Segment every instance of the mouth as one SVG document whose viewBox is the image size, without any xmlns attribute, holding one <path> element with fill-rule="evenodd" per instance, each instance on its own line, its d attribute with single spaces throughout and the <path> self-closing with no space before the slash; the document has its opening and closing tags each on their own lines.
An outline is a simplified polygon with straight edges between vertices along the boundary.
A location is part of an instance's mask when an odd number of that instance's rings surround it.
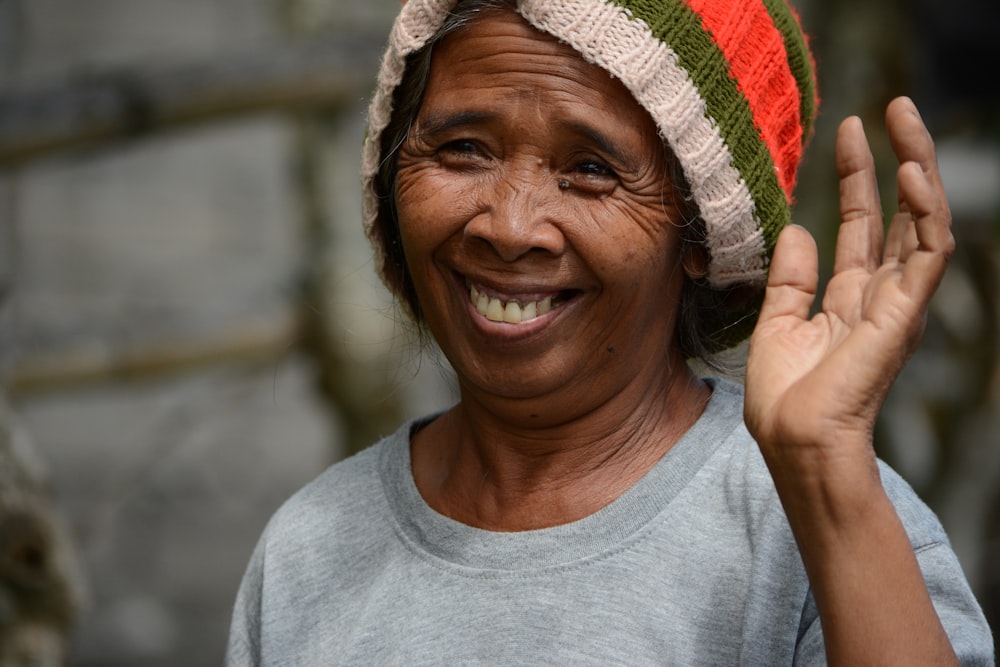
<svg viewBox="0 0 1000 667">
<path fill-rule="evenodd" d="M 491 322 L 511 324 L 520 324 L 534 320 L 553 311 L 577 295 L 578 290 L 564 290 L 556 292 L 531 294 L 512 296 L 494 292 L 481 285 L 476 285 L 466 280 L 470 301 L 477 312 Z"/>
</svg>

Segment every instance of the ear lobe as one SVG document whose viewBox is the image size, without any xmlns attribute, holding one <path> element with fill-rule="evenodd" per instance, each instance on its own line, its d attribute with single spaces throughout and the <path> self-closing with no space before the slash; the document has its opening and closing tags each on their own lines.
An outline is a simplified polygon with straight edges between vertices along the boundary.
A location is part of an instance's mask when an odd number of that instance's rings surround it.
<svg viewBox="0 0 1000 667">
<path fill-rule="evenodd" d="M 708 258 L 706 249 L 701 244 L 691 243 L 685 243 L 682 248 L 682 255 L 681 259 L 682 267 L 688 278 L 695 280 L 705 278 L 708 273 Z"/>
</svg>

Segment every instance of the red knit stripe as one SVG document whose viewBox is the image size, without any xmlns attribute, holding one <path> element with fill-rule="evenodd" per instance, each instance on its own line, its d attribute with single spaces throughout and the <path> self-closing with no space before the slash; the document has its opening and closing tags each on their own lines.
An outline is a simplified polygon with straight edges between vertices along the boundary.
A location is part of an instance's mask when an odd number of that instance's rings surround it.
<svg viewBox="0 0 1000 667">
<path fill-rule="evenodd" d="M 788 64 L 783 37 L 772 21 L 762 0 L 749 3 L 729 0 L 686 0 L 688 6 L 702 18 L 702 23 L 730 65 L 730 73 L 749 105 L 756 127 L 774 162 L 780 184 L 790 203 L 798 164 L 802 151 L 802 126 L 800 118 L 798 86 Z"/>
</svg>

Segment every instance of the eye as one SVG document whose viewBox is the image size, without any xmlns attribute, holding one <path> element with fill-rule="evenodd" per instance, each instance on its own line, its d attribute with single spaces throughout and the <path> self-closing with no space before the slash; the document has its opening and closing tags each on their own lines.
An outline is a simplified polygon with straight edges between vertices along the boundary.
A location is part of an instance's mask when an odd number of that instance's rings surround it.
<svg viewBox="0 0 1000 667">
<path fill-rule="evenodd" d="M 604 196 L 609 194 L 617 188 L 620 182 L 619 174 L 604 161 L 590 157 L 573 162 L 567 176 L 573 191 L 594 196 Z"/>
<path fill-rule="evenodd" d="M 478 142 L 468 139 L 456 139 L 441 144 L 437 150 L 438 158 L 443 166 L 461 170 L 482 168 L 488 165 L 489 155 Z"/>
<path fill-rule="evenodd" d="M 614 170 L 605 164 L 594 160 L 586 160 L 578 163 L 575 168 L 576 172 L 588 176 L 605 177 L 618 177 Z"/>
<path fill-rule="evenodd" d="M 477 145 L 473 141 L 465 139 L 460 139 L 458 140 L 450 141 L 441 146 L 440 151 L 460 154 L 464 153 L 466 154 L 479 152 Z"/>
</svg>

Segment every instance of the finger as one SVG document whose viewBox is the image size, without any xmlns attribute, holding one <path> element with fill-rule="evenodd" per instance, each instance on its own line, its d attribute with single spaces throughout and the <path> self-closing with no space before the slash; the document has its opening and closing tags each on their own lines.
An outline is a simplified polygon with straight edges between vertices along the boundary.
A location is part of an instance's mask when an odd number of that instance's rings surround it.
<svg viewBox="0 0 1000 667">
<path fill-rule="evenodd" d="M 955 244 L 951 229 L 951 217 L 945 201 L 939 195 L 938 191 L 925 171 L 916 163 L 908 162 L 900 166 L 898 177 L 900 195 L 910 211 L 917 240 L 917 246 L 910 256 L 905 258 L 905 266 L 903 270 L 903 289 L 916 298 L 926 302 L 935 290 L 944 272 L 947 262 L 954 250 Z"/>
<path fill-rule="evenodd" d="M 808 319 L 810 310 L 816 295 L 818 280 L 818 258 L 815 242 L 810 233 L 798 225 L 790 225 L 782 231 L 777 240 L 769 272 L 767 285 L 758 323 L 785 316 L 793 316 L 802 320 Z"/>
<path fill-rule="evenodd" d="M 947 199 L 937 162 L 936 152 L 932 137 L 924 124 L 914 103 L 908 97 L 899 97 L 889 103 L 886 113 L 886 126 L 891 144 L 900 164 L 911 161 L 917 163 L 926 176 L 930 184 L 947 207 Z"/>
<path fill-rule="evenodd" d="M 902 210 L 894 215 L 890 223 L 886 238 L 884 262 L 897 261 L 905 262 L 917 248 L 919 244 L 913 218 L 907 206 L 901 206 Z"/>
<path fill-rule="evenodd" d="M 878 266 L 882 255 L 883 231 L 882 215 L 874 162 L 860 118 L 852 117 L 845 120 L 838 130 L 835 146 L 835 161 L 840 183 L 840 211 L 841 223 L 838 234 L 834 266 L 834 274 L 857 267 L 873 273 Z"/>
</svg>

